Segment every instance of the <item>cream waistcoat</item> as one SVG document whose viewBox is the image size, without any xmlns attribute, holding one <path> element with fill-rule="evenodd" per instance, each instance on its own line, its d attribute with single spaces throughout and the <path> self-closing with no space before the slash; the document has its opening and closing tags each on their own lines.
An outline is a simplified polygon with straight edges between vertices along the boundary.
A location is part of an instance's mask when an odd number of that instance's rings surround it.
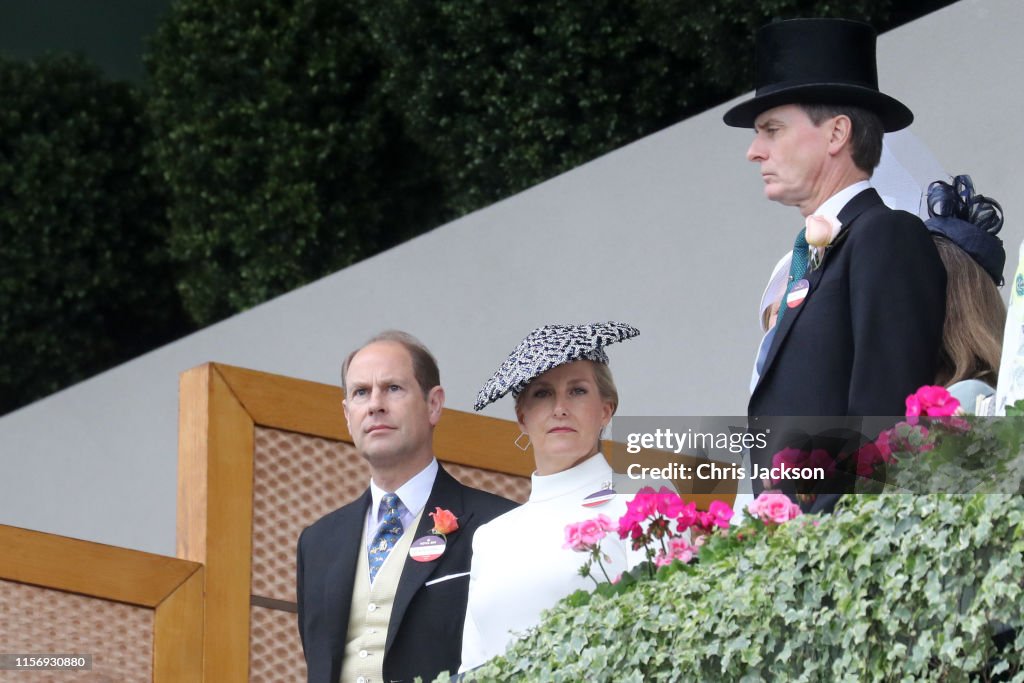
<svg viewBox="0 0 1024 683">
<path fill-rule="evenodd" d="M 409 550 L 423 510 L 407 528 L 379 570 L 372 585 L 369 580 L 368 558 L 366 548 L 367 542 L 365 530 L 359 545 L 359 555 L 346 636 L 346 645 L 340 679 L 340 683 L 383 683 L 383 658 L 393 602 Z"/>
</svg>

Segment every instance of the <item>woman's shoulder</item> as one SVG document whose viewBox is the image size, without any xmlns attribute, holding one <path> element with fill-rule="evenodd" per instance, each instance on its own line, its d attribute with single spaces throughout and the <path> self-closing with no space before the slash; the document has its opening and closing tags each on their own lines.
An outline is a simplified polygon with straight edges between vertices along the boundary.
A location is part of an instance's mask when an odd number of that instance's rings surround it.
<svg viewBox="0 0 1024 683">
<path fill-rule="evenodd" d="M 985 398 L 991 396 L 995 393 L 995 389 L 984 381 L 976 379 L 967 379 L 955 383 L 947 388 L 948 392 L 960 402 L 961 409 L 968 414 L 975 414 L 976 410 L 976 406 L 978 398 Z"/>
</svg>

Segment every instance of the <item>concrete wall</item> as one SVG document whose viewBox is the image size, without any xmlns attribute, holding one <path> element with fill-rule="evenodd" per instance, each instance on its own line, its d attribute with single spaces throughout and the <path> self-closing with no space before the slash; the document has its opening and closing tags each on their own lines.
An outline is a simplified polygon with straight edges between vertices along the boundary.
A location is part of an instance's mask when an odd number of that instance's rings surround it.
<svg viewBox="0 0 1024 683">
<path fill-rule="evenodd" d="M 476 391 L 529 329 L 545 323 L 618 319 L 637 325 L 642 336 L 609 351 L 621 395 L 620 414 L 743 415 L 751 360 L 760 335 L 755 314 L 764 280 L 802 222 L 796 210 L 764 201 L 757 168 L 743 159 L 752 134 L 720 123 L 727 104 L 636 142 L 534 188 L 140 358 L 0 419 L 0 522 L 159 553 L 174 553 L 176 469 L 177 376 L 184 369 L 212 360 L 334 384 L 343 354 L 379 329 L 397 327 L 416 333 L 438 355 L 450 407 L 470 410 Z M 1024 6 L 1017 0 L 965 0 L 881 37 L 878 51 L 882 89 L 905 101 L 918 116 L 912 130 L 949 172 L 971 172 L 980 191 L 1001 201 L 1009 220 L 1003 234 L 1011 254 L 1006 272 L 1012 273 L 1024 233 L 1021 154 L 1024 136 L 1014 117 L 1024 106 L 1018 75 L 1024 71 Z M 511 403 L 503 401 L 485 412 L 511 418 Z"/>
</svg>

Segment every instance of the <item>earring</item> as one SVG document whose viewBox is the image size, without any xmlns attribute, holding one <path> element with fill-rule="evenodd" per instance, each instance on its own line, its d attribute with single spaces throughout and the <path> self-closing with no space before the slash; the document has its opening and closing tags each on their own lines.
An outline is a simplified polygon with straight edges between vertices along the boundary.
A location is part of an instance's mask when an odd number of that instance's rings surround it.
<svg viewBox="0 0 1024 683">
<path fill-rule="evenodd" d="M 531 445 L 529 436 L 527 433 L 523 432 L 515 439 L 514 444 L 516 447 L 525 452 Z M 526 441 L 524 445 L 520 443 L 523 437 L 526 437 Z"/>
</svg>

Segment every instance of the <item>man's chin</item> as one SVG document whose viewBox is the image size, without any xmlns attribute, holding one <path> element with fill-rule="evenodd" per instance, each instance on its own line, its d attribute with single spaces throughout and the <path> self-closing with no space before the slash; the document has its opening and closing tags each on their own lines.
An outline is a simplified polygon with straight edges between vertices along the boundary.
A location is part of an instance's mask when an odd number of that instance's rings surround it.
<svg viewBox="0 0 1024 683">
<path fill-rule="evenodd" d="M 364 448 L 361 452 L 362 457 L 372 466 L 376 468 L 388 468 L 393 466 L 401 460 L 401 454 L 390 448 L 386 448 L 381 445 L 374 445 L 368 448 Z"/>
</svg>

